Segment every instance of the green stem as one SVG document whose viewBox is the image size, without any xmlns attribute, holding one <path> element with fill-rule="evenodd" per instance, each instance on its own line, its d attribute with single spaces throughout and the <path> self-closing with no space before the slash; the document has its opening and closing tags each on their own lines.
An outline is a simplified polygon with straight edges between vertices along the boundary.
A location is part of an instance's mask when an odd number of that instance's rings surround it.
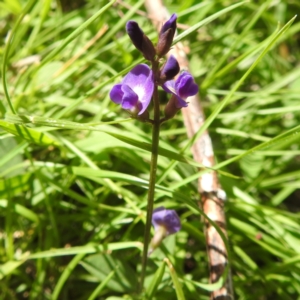
<svg viewBox="0 0 300 300">
<path fill-rule="evenodd" d="M 154 204 L 155 186 L 157 168 L 158 150 L 159 144 L 160 122 L 160 111 L 158 95 L 158 88 L 156 84 L 155 85 L 153 95 L 154 112 L 154 116 L 152 132 L 152 151 L 150 167 L 150 173 L 148 193 L 147 212 L 145 229 L 144 236 L 144 243 L 142 261 L 142 266 L 140 286 L 140 291 L 142 292 L 145 277 L 146 273 L 146 269 L 148 257 L 148 249 L 150 240 L 151 222 Z M 153 62 L 152 69 L 156 77 L 157 72 L 158 68 L 158 62 Z"/>
<path fill-rule="evenodd" d="M 9 106 L 12 113 L 16 115 L 16 110 L 15 110 L 11 101 L 7 85 L 6 72 L 6 66 L 7 68 L 9 58 L 10 50 L 15 34 L 23 19 L 28 13 L 32 7 L 36 2 L 35 0 L 31 0 L 29 1 L 28 1 L 22 12 L 14 26 L 8 38 L 6 46 L 4 50 L 3 60 L 2 71 L 2 82 L 5 95 Z M 6 111 L 5 107 L 1 103 L 0 108 L 3 115 Z"/>
</svg>

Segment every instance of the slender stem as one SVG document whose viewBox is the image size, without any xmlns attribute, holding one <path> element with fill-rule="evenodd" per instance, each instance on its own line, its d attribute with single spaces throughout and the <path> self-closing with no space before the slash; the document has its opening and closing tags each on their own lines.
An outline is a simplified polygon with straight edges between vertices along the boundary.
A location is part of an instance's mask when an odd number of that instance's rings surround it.
<svg viewBox="0 0 300 300">
<path fill-rule="evenodd" d="M 146 269 L 148 257 L 148 250 L 150 238 L 151 222 L 153 210 L 155 189 L 156 174 L 157 170 L 158 149 L 159 143 L 160 121 L 160 111 L 158 95 L 158 88 L 156 84 L 155 85 L 153 94 L 154 114 L 154 119 L 152 125 L 153 125 L 152 132 L 152 151 L 150 167 L 150 173 L 148 195 L 147 212 L 145 229 L 144 236 L 144 243 L 142 261 L 142 266 L 140 286 L 140 291 L 142 292 L 145 277 L 146 273 Z M 158 67 L 158 62 L 153 62 L 152 68 L 155 78 L 157 73 Z"/>
<path fill-rule="evenodd" d="M 4 92 L 5 95 L 9 106 L 12 113 L 16 115 L 16 111 L 11 101 L 7 85 L 6 73 L 6 69 L 8 62 L 10 51 L 11 46 L 16 32 L 20 24 L 23 19 L 28 13 L 32 7 L 36 2 L 35 0 L 32 0 L 28 1 L 22 12 L 14 26 L 8 38 L 6 46 L 4 50 L 3 60 L 2 71 L 2 81 Z M 6 110 L 3 104 L 0 104 L 0 109 L 3 114 L 7 111 Z"/>
</svg>

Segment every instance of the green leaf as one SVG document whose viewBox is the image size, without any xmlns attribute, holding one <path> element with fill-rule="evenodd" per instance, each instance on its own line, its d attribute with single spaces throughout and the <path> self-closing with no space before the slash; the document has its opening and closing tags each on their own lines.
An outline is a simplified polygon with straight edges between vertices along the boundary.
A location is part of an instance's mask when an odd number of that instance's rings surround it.
<svg viewBox="0 0 300 300">
<path fill-rule="evenodd" d="M 97 287 L 93 292 L 88 299 L 89 300 L 94 300 L 101 292 L 107 285 L 110 280 L 112 279 L 115 274 L 115 270 L 114 270 L 110 272 L 107 276 Z M 123 299 L 122 297 L 121 299 Z"/>
<path fill-rule="evenodd" d="M 0 120 L 0 127 L 4 129 L 6 131 L 16 136 L 18 136 L 29 141 L 33 143 L 44 145 L 58 145 L 58 142 L 53 139 L 49 134 L 36 131 L 36 130 L 20 125 L 10 123 L 3 120 Z"/>
<path fill-rule="evenodd" d="M 0 173 L 4 172 L 10 168 L 18 164 L 22 163 L 23 159 L 23 154 L 22 156 L 23 151 L 28 145 L 29 144 L 25 141 L 20 142 L 22 143 L 17 144 L 16 139 L 13 137 L 7 137 L 7 138 L 0 140 Z M 5 177 L 11 177 L 21 174 L 19 173 L 23 173 L 24 169 L 20 169 L 9 172 Z"/>
<path fill-rule="evenodd" d="M 167 262 L 163 261 L 160 266 L 157 270 L 149 286 L 149 287 L 146 292 L 147 298 L 148 299 L 152 299 L 154 296 L 160 283 L 161 283 L 165 270 L 166 263 Z"/>
<path fill-rule="evenodd" d="M 110 7 L 117 1 L 113 0 L 104 6 L 84 23 L 68 36 L 60 46 L 55 48 L 48 56 L 44 58 L 40 66 L 40 67 L 44 65 L 48 62 L 50 61 L 59 53 L 73 40 L 81 34 L 90 24 L 94 22 Z"/>
<path fill-rule="evenodd" d="M 6 198 L 18 195 L 23 192 L 27 191 L 29 189 L 30 185 L 30 180 L 31 174 L 29 173 L 25 173 L 25 174 L 12 177 L 4 179 L 0 179 L 0 193 L 1 197 Z"/>
<path fill-rule="evenodd" d="M 172 280 L 173 282 L 177 297 L 178 300 L 185 300 L 185 297 L 182 288 L 181 283 L 179 281 L 176 271 L 171 263 L 168 258 L 165 258 L 164 260 L 168 266 Z"/>
<path fill-rule="evenodd" d="M 106 245 L 102 245 L 90 244 L 84 246 L 80 246 L 67 248 L 60 248 L 43 251 L 31 254 L 28 257 L 28 259 L 34 259 L 52 257 L 71 255 L 73 255 L 81 253 L 87 253 L 85 254 L 106 251 L 110 251 L 121 250 L 131 248 L 137 248 L 141 249 L 141 243 L 137 242 L 122 242 L 118 243 L 111 243 Z"/>
<path fill-rule="evenodd" d="M 96 277 L 102 281 L 106 279 L 109 274 L 113 271 L 115 272 L 115 276 L 111 280 L 107 282 L 107 287 L 113 291 L 122 293 L 136 290 L 138 280 L 137 278 L 137 274 L 132 268 L 129 263 L 116 258 L 111 255 L 103 254 L 96 254 L 90 256 L 86 258 L 80 263 L 88 272 Z"/>
<path fill-rule="evenodd" d="M 15 212 L 20 215 L 38 224 L 39 223 L 39 219 L 38 215 L 31 210 L 19 204 L 15 204 L 14 203 L 10 204 L 11 208 Z M 0 201 L 0 207 L 5 208 L 7 207 L 8 201 L 3 199 L 1 200 Z"/>
<path fill-rule="evenodd" d="M 215 291 L 221 288 L 224 284 L 224 276 L 223 276 L 215 283 L 207 284 L 193 281 L 188 279 L 185 279 L 185 281 L 190 282 L 196 286 L 202 289 L 210 292 Z"/>
<path fill-rule="evenodd" d="M 137 140 L 124 135 L 117 134 L 117 133 L 105 130 L 96 126 L 92 126 L 89 124 L 84 124 L 62 120 L 56 119 L 39 117 L 35 116 L 17 115 L 6 113 L 6 120 L 18 124 L 31 123 L 44 126 L 55 127 L 62 129 L 86 130 L 93 131 L 100 131 L 109 135 L 116 138 L 121 141 L 144 150 L 148 152 L 152 152 L 152 147 L 150 143 L 146 143 L 142 141 Z M 214 168 L 208 168 L 190 158 L 183 155 L 167 149 L 159 147 L 158 151 L 159 155 L 184 163 L 192 165 L 205 170 L 214 170 Z M 233 178 L 238 178 L 238 177 L 227 172 L 222 171 L 218 170 L 219 173 L 225 176 Z M 117 121 L 113 122 L 109 122 L 100 124 L 100 125 L 106 125 L 114 123 L 118 123 L 121 121 Z M 129 121 L 126 119 L 122 121 Z"/>
<path fill-rule="evenodd" d="M 222 15 L 242 5 L 246 3 L 246 1 L 238 3 L 237 3 L 226 8 L 212 15 L 196 24 L 189 28 L 179 35 L 174 38 L 173 44 L 175 44 L 185 38 L 189 35 L 197 30 L 203 26 L 209 23 L 218 18 Z"/>
<path fill-rule="evenodd" d="M 25 262 L 21 260 L 22 261 L 8 261 L 0 266 L 0 280 L 1 280 L 6 276 L 8 275 L 16 269 Z"/>
</svg>

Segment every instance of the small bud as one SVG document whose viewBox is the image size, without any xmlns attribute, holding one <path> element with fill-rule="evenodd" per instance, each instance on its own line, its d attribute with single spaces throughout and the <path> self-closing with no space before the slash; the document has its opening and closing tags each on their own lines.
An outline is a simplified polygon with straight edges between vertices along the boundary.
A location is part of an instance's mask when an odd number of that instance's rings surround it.
<svg viewBox="0 0 300 300">
<path fill-rule="evenodd" d="M 134 21 L 128 21 L 126 25 L 126 29 L 127 33 L 132 41 L 135 47 L 140 51 L 142 51 L 143 36 L 144 34 L 142 30 L 140 28 L 138 24 Z"/>
<path fill-rule="evenodd" d="M 176 59 L 173 55 L 171 55 L 163 67 L 160 74 L 160 80 L 163 84 L 166 80 L 167 81 L 172 79 L 179 73 L 180 69 L 179 65 Z"/>
<path fill-rule="evenodd" d="M 142 53 L 146 60 L 153 61 L 156 54 L 156 50 L 153 44 L 145 34 L 144 33 L 143 40 L 143 49 Z"/>
<path fill-rule="evenodd" d="M 158 56 L 162 57 L 164 55 L 170 50 L 176 30 L 176 22 L 177 18 L 176 14 L 173 14 L 169 20 L 162 26 L 159 36 L 159 38 L 157 46 L 157 52 Z"/>
<path fill-rule="evenodd" d="M 172 14 L 172 15 L 168 21 L 162 26 L 160 33 L 160 35 L 167 31 L 170 28 L 172 28 L 175 35 L 176 27 L 177 27 L 176 23 L 177 19 L 177 15 L 176 14 Z"/>
<path fill-rule="evenodd" d="M 138 24 L 134 21 L 128 21 L 126 25 L 126 31 L 134 45 L 143 55 L 146 59 L 151 61 L 153 60 L 156 53 L 155 47 L 149 39 L 140 28 Z"/>
<path fill-rule="evenodd" d="M 172 44 L 174 33 L 172 28 L 169 29 L 159 37 L 158 43 L 156 48 L 158 56 L 161 57 L 168 53 Z"/>
</svg>

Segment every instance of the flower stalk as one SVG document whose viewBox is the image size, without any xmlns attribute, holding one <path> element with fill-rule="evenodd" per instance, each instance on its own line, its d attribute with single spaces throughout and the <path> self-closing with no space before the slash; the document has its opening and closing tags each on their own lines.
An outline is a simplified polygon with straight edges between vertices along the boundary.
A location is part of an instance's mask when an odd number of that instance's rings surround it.
<svg viewBox="0 0 300 300">
<path fill-rule="evenodd" d="M 148 257 L 148 251 L 150 238 L 151 224 L 152 217 L 154 204 L 155 188 L 157 169 L 158 150 L 159 144 L 160 120 L 160 114 L 158 92 L 158 88 L 159 87 L 155 86 L 153 95 L 154 113 L 154 121 L 152 125 L 152 149 L 150 167 L 150 173 L 148 193 L 146 222 L 144 234 L 144 242 L 142 258 L 142 266 L 140 286 L 140 291 L 142 291 L 145 277 Z M 155 75 L 155 70 L 152 69 Z M 153 69 L 155 66 L 153 63 Z"/>
<path fill-rule="evenodd" d="M 193 77 L 187 72 L 183 72 L 175 81 L 174 79 L 180 70 L 177 60 L 172 56 L 162 64 L 162 57 L 168 53 L 172 44 L 176 29 L 177 16 L 174 13 L 169 20 L 162 26 L 156 48 L 135 21 L 127 21 L 126 30 L 133 44 L 151 64 L 151 69 L 145 64 L 137 65 L 125 76 L 121 83 L 114 85 L 110 93 L 110 97 L 113 102 L 121 105 L 123 109 L 127 110 L 130 115 L 137 120 L 152 124 L 152 145 L 149 182 L 147 204 L 147 211 L 144 238 L 144 244 L 142 258 L 142 265 L 140 285 L 140 292 L 142 292 L 145 278 L 148 257 L 160 244 L 164 238 L 170 234 L 177 232 L 181 227 L 179 218 L 175 211 L 163 208 L 153 211 L 154 203 L 159 141 L 160 125 L 164 122 L 174 117 L 177 112 L 189 104 L 185 101 L 188 97 L 198 93 L 198 87 L 194 81 Z M 163 118 L 161 115 L 158 91 L 158 86 L 161 86 L 165 92 L 172 95 L 166 107 Z M 156 233 L 151 243 L 151 248 L 148 252 L 149 247 L 151 226 L 151 222 L 153 223 Z M 152 100 L 153 106 L 153 117 L 151 120 L 148 108 Z"/>
</svg>

